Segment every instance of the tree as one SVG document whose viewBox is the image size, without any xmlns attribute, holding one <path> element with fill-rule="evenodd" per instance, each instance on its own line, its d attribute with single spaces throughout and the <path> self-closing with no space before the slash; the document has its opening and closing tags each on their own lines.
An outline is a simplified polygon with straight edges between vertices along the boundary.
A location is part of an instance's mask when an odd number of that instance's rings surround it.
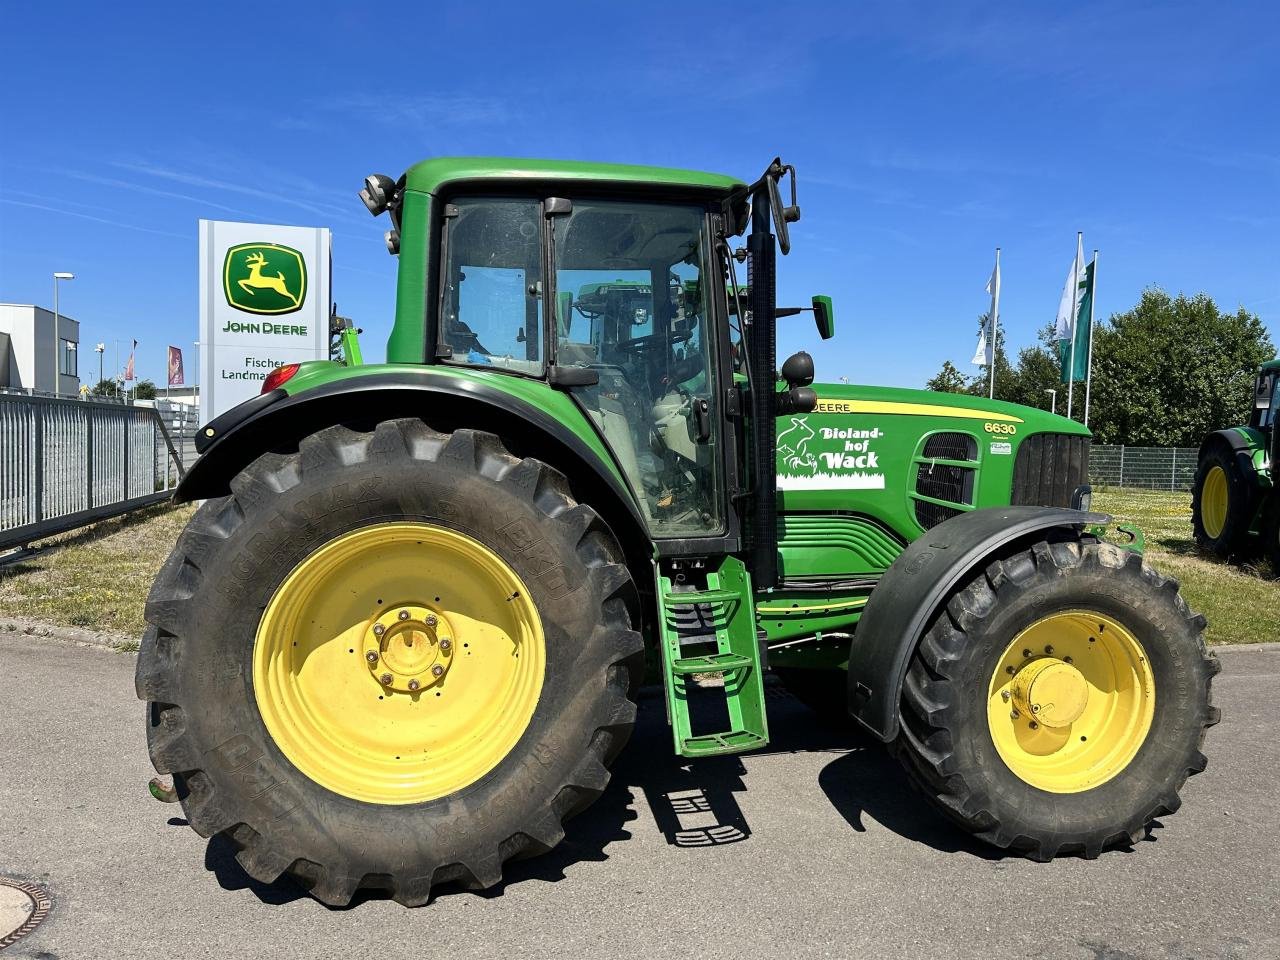
<svg viewBox="0 0 1280 960">
<path fill-rule="evenodd" d="M 999 398 L 1028 406 L 1040 408 L 1052 408 L 1053 402 L 1047 391 L 1057 390 L 1061 399 L 1064 395 L 1060 380 L 1060 365 L 1057 357 L 1056 342 L 1053 338 L 1054 325 L 1050 324 L 1039 331 L 1039 345 L 1026 347 L 1019 351 L 1017 364 L 1014 370 L 1012 387 L 1008 393 Z M 1065 399 L 1060 407 L 1065 413 Z"/>
<path fill-rule="evenodd" d="M 118 394 L 119 388 L 114 380 L 106 379 L 102 379 L 95 385 L 91 387 L 89 392 L 92 396 L 103 397 L 114 397 Z"/>
<path fill-rule="evenodd" d="M 1275 347 L 1260 319 L 1242 308 L 1233 313 L 1222 312 L 1207 294 L 1173 297 L 1158 288 L 1149 288 L 1132 310 L 1114 316 L 1096 328 L 1090 425 L 1096 442 L 1142 446 L 1198 446 L 1207 432 L 1248 421 L 1257 367 L 1275 355 Z"/>
<path fill-rule="evenodd" d="M 949 393 L 965 393 L 967 388 L 967 378 L 947 359 L 939 373 L 925 383 L 925 389 L 933 391 Z"/>
<path fill-rule="evenodd" d="M 142 399 L 155 400 L 157 387 L 154 382 L 148 379 L 144 379 L 137 382 L 133 390 L 133 395 L 135 399 Z"/>
<path fill-rule="evenodd" d="M 978 396 L 988 396 L 990 388 L 988 365 L 981 365 L 979 374 L 967 377 L 947 359 L 939 373 L 924 384 L 926 389 L 942 392 L 963 393 Z M 997 332 L 994 359 L 996 371 L 995 394 L 997 399 L 1009 399 L 1008 395 L 1015 387 L 1015 371 L 1009 362 L 1005 347 L 1004 327 L 1000 327 Z M 978 319 L 979 331 L 985 326 L 989 315 L 984 313 Z"/>
</svg>

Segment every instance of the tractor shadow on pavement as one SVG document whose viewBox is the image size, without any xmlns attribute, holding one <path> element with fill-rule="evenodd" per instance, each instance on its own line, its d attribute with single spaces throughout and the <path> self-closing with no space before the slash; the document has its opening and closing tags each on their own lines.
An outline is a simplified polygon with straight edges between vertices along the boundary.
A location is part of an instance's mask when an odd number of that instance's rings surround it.
<svg viewBox="0 0 1280 960">
<path fill-rule="evenodd" d="M 614 765 L 611 782 L 598 801 L 567 823 L 565 840 L 550 853 L 507 864 L 501 884 L 472 894 L 488 899 L 501 897 L 508 887 L 528 881 L 559 882 L 577 864 L 606 861 L 612 844 L 632 838 L 628 825 L 637 818 L 636 804 L 642 796 L 667 844 L 683 848 L 715 847 L 750 841 L 753 831 L 736 797 L 749 789 L 750 776 L 741 756 L 724 756 L 692 761 L 674 755 L 660 690 L 648 688 L 641 692 L 639 716 L 632 740 Z M 767 749 L 746 755 L 745 760 L 783 753 L 823 753 L 832 756 L 817 776 L 817 786 L 856 834 L 867 832 L 866 817 L 907 839 L 946 853 L 966 853 L 988 861 L 1008 857 L 952 826 L 910 787 L 902 770 L 882 746 L 849 727 L 837 728 L 825 723 L 778 687 L 770 686 L 769 694 L 772 741 Z M 217 836 L 207 843 L 205 865 L 225 891 L 247 890 L 264 903 L 277 905 L 308 897 L 304 888 L 286 879 L 267 885 L 248 876 L 236 861 L 233 844 Z M 446 885 L 435 892 L 432 902 L 470 892 Z M 387 896 L 376 891 L 360 891 L 350 906 Z"/>
</svg>

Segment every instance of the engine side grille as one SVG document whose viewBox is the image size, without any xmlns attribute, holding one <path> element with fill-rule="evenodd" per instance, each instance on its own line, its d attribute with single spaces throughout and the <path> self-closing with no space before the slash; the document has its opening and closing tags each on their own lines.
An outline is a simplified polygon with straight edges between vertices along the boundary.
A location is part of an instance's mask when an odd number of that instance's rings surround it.
<svg viewBox="0 0 1280 960">
<path fill-rule="evenodd" d="M 972 504 L 975 471 L 971 469 L 925 463 L 918 465 L 915 489 L 922 495 L 955 503 Z"/>
<path fill-rule="evenodd" d="M 972 435 L 960 433 L 937 433 L 927 438 L 922 453 L 923 458 L 976 461 L 977 457 L 977 440 Z"/>
<path fill-rule="evenodd" d="M 1011 496 L 1011 505 L 1071 506 L 1071 497 L 1076 488 L 1087 483 L 1090 447 L 1090 438 L 1063 434 L 1037 434 L 1023 440 L 1019 447 L 1015 464 Z"/>
<path fill-rule="evenodd" d="M 915 504 L 915 513 L 918 523 L 926 530 L 934 527 L 948 519 L 963 512 L 957 509 L 925 501 L 917 500 Z"/>
</svg>

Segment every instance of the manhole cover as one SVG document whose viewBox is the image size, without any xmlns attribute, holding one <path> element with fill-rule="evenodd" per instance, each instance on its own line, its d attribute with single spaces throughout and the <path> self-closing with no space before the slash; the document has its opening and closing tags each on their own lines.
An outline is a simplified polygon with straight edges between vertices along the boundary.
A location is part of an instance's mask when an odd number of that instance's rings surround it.
<svg viewBox="0 0 1280 960">
<path fill-rule="evenodd" d="M 0 876 L 0 950 L 8 947 L 32 931 L 47 915 L 52 905 L 51 899 L 46 891 L 38 885 Z"/>
</svg>

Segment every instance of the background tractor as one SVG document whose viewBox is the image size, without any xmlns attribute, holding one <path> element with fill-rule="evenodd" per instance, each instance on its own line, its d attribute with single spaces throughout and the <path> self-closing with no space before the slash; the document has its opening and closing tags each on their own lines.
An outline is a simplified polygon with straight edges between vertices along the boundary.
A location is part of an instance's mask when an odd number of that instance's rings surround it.
<svg viewBox="0 0 1280 960">
<path fill-rule="evenodd" d="M 900 758 L 908 775 L 945 815 L 996 846 L 1041 859 L 1128 843 L 1177 806 L 1180 785 L 1206 763 L 1200 748 L 1214 711 L 1201 619 L 1136 551 L 1101 539 L 1108 518 L 1086 512 L 1088 435 L 1066 419 L 976 398 L 814 383 L 813 359 L 799 352 L 776 369 L 776 304 L 776 253 L 788 253 L 796 207 L 794 170 L 775 159 L 757 181 L 665 168 L 528 160 L 430 159 L 397 180 L 372 175 L 361 196 L 373 214 L 390 213 L 389 249 L 400 256 L 396 316 L 384 364 L 320 361 L 277 368 L 257 396 L 201 428 L 200 453 L 177 497 L 203 501 L 153 585 L 137 672 L 153 764 L 173 779 L 191 825 L 204 836 L 226 835 L 246 872 L 267 883 L 288 872 L 326 904 L 346 904 L 360 887 L 385 891 L 405 905 L 427 902 L 434 884 L 494 885 L 506 860 L 550 850 L 563 838 L 563 821 L 598 797 L 632 728 L 647 649 L 660 664 L 674 752 L 692 758 L 756 749 L 770 741 L 762 677 L 772 665 L 799 688 L 839 676 L 847 713 Z M 811 307 L 823 338 L 834 332 L 830 300 L 816 296 Z"/>
<path fill-rule="evenodd" d="M 1255 401 L 1249 424 L 1212 432 L 1201 445 L 1192 498 L 1194 536 L 1200 546 L 1224 559 L 1250 558 L 1261 552 L 1269 558 L 1273 575 L 1280 579 L 1280 497 L 1275 472 L 1280 459 L 1280 430 L 1276 426 L 1280 413 L 1280 358 L 1262 365 L 1255 385 Z"/>
</svg>

